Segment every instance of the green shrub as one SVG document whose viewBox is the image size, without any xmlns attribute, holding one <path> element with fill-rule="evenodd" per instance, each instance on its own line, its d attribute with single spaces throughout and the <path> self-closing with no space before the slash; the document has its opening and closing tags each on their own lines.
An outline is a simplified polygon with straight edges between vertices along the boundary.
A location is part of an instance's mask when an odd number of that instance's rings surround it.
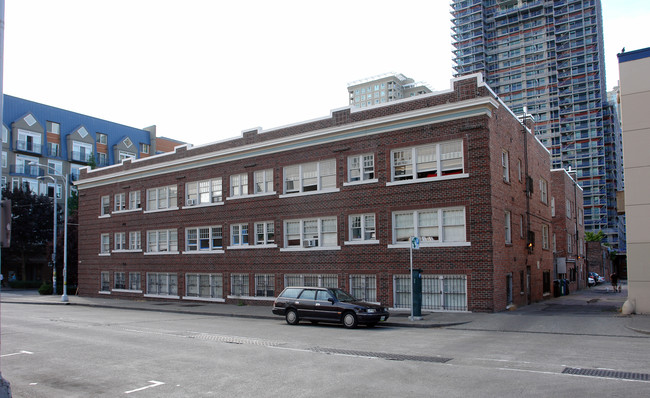
<svg viewBox="0 0 650 398">
<path fill-rule="evenodd" d="M 53 291 L 53 287 L 52 284 L 48 283 L 43 283 L 39 288 L 38 290 L 40 295 L 52 295 Z"/>
<path fill-rule="evenodd" d="M 21 281 L 15 280 L 17 281 L 11 281 L 9 282 L 9 286 L 13 289 L 39 289 L 43 283 L 42 281 Z"/>
</svg>

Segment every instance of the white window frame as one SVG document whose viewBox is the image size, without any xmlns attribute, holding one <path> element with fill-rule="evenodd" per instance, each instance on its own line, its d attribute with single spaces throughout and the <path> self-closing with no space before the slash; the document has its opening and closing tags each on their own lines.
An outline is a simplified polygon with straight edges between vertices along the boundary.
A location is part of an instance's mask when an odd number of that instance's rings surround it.
<svg viewBox="0 0 650 398">
<path fill-rule="evenodd" d="M 124 232 L 116 232 L 114 235 L 114 251 L 125 251 L 126 249 L 126 233 Z"/>
<path fill-rule="evenodd" d="M 248 223 L 240 223 L 236 224 L 230 224 L 230 245 L 228 248 L 247 246 L 250 244 L 250 229 Z"/>
<path fill-rule="evenodd" d="M 190 227 L 185 229 L 185 250 L 182 254 L 207 253 L 223 253 L 223 227 L 220 225 L 214 225 L 212 226 Z M 221 239 L 221 243 L 219 246 L 216 242 Z M 204 236 L 207 231 L 207 238 Z"/>
<path fill-rule="evenodd" d="M 303 194 L 313 194 L 335 192 L 340 191 L 336 186 L 336 159 L 327 159 L 316 162 L 312 162 L 295 165 L 285 166 L 283 169 L 283 194 L 279 197 L 293 196 Z M 331 174 L 325 174 L 326 170 L 330 170 Z M 311 180 L 315 180 L 315 184 L 311 183 Z M 309 184 L 304 183 L 309 180 Z M 291 188 L 287 187 L 291 184 Z"/>
<path fill-rule="evenodd" d="M 504 221 L 505 233 L 505 243 L 508 244 L 512 244 L 512 235 L 511 216 L 511 212 L 509 211 L 505 211 L 504 213 L 505 223 Z"/>
<path fill-rule="evenodd" d="M 177 204 L 177 187 L 173 185 L 163 187 L 151 188 L 147 190 L 147 208 L 146 212 L 150 212 L 172 210 L 178 209 Z"/>
<path fill-rule="evenodd" d="M 539 181 L 540 195 L 540 199 L 542 203 L 547 204 L 548 204 L 548 184 L 546 180 L 542 178 L 541 177 Z"/>
<path fill-rule="evenodd" d="M 178 254 L 178 234 L 176 229 L 165 229 L 163 230 L 151 230 L 147 231 L 147 250 L 144 255 L 161 254 Z"/>
<path fill-rule="evenodd" d="M 368 213 L 364 214 L 355 214 L 348 216 L 348 240 L 344 242 L 346 245 L 357 244 L 377 244 L 380 242 L 377 238 L 377 225 L 376 227 L 377 218 L 374 213 Z M 354 233 L 358 230 L 358 234 Z M 369 237 L 368 234 L 372 234 Z"/>
<path fill-rule="evenodd" d="M 230 278 L 231 280 L 230 293 L 229 298 L 236 297 L 250 297 L 249 288 L 249 274 L 241 273 L 233 273 Z"/>
<path fill-rule="evenodd" d="M 350 293 L 356 298 L 361 301 L 370 302 L 377 302 L 377 277 L 373 274 L 349 274 L 349 281 Z"/>
<path fill-rule="evenodd" d="M 543 223 L 542 228 L 542 249 L 547 250 L 549 249 L 549 226 Z"/>
<path fill-rule="evenodd" d="M 263 170 L 258 170 L 254 172 L 254 195 L 272 194 L 276 194 L 273 187 L 273 169 L 265 169 Z"/>
<path fill-rule="evenodd" d="M 275 223 L 272 221 L 267 221 L 265 222 L 256 222 L 254 225 L 254 242 L 255 246 L 276 247 L 275 240 Z"/>
<path fill-rule="evenodd" d="M 274 299 L 275 293 L 275 274 L 255 274 L 254 279 L 255 277 L 255 297 L 263 298 Z"/>
<path fill-rule="evenodd" d="M 183 299 L 217 302 L 225 302 L 223 295 L 223 274 L 187 273 L 185 276 L 185 293 Z M 204 291 L 207 287 L 208 294 Z"/>
<path fill-rule="evenodd" d="M 137 190 L 139 191 L 133 191 L 129 192 L 129 210 L 141 210 L 141 191 Z"/>
<path fill-rule="evenodd" d="M 87 162 L 90 158 L 93 153 L 93 146 L 92 144 L 76 141 L 72 142 L 73 159 L 80 161 Z M 83 159 L 82 156 L 82 148 L 83 150 Z M 77 155 L 75 158 L 75 153 Z"/>
<path fill-rule="evenodd" d="M 377 182 L 375 167 L 375 162 L 374 153 L 365 153 L 363 154 L 349 156 L 347 159 L 347 183 L 343 185 Z"/>
<path fill-rule="evenodd" d="M 248 173 L 239 173 L 241 174 L 230 175 L 230 197 L 241 197 L 248 196 L 249 189 Z"/>
<path fill-rule="evenodd" d="M 122 162 L 127 159 L 136 159 L 136 154 L 134 153 L 120 150 L 118 154 L 118 161 L 121 162 Z"/>
<path fill-rule="evenodd" d="M 113 290 L 127 290 L 126 279 L 126 272 L 122 271 L 116 271 L 114 273 Z M 120 284 L 122 285 L 118 287 L 119 283 Z"/>
<path fill-rule="evenodd" d="M 185 189 L 185 207 L 213 205 L 223 205 L 223 182 L 221 177 L 211 179 L 191 182 L 186 184 Z"/>
<path fill-rule="evenodd" d="M 386 185 L 398 183 L 407 183 L 415 181 L 420 182 L 437 180 L 438 179 L 467 177 L 464 171 L 464 144 L 462 140 L 453 140 L 444 142 L 397 149 L 391 151 L 391 182 Z M 460 159 L 460 172 L 455 168 L 451 168 L 452 172 L 447 174 L 442 170 L 445 161 L 456 159 Z M 443 148 L 456 145 L 460 146 L 457 150 L 450 152 L 443 152 Z M 435 157 L 435 159 L 421 159 L 428 153 L 427 157 Z M 447 154 L 460 154 L 460 157 L 456 156 L 450 156 Z M 404 173 L 397 174 L 399 168 Z M 435 161 L 435 167 L 432 165 Z"/>
<path fill-rule="evenodd" d="M 105 145 L 107 145 L 107 135 L 102 133 L 97 133 L 97 139 L 98 143 Z"/>
<path fill-rule="evenodd" d="M 135 251 L 140 251 L 142 250 L 141 239 L 141 231 L 130 231 L 129 234 L 129 246 L 128 250 Z"/>
<path fill-rule="evenodd" d="M 54 175 L 61 176 L 63 175 L 62 168 L 63 167 L 62 162 L 49 159 L 48 158 L 48 163 L 47 168 L 49 176 L 50 175 Z"/>
<path fill-rule="evenodd" d="M 320 287 L 329 287 L 336 288 L 339 286 L 338 281 L 338 276 L 335 274 L 284 274 L 284 286 L 297 286 Z"/>
<path fill-rule="evenodd" d="M 508 151 L 504 150 L 502 152 L 502 163 L 503 181 L 506 182 L 510 182 L 509 173 L 509 155 Z"/>
<path fill-rule="evenodd" d="M 125 193 L 118 193 L 114 195 L 114 212 L 118 212 L 125 211 L 126 209 L 126 200 Z"/>
<path fill-rule="evenodd" d="M 2 151 L 1 167 L 3 168 L 7 168 L 8 164 L 8 154 L 6 151 Z"/>
<path fill-rule="evenodd" d="M 556 210 L 555 201 L 555 197 L 551 197 L 551 216 L 554 217 L 556 216 Z"/>
<path fill-rule="evenodd" d="M 100 274 L 100 288 L 99 293 L 104 294 L 110 294 L 111 287 L 110 286 L 110 272 L 108 271 L 101 271 Z"/>
<path fill-rule="evenodd" d="M 178 295 L 178 276 L 174 273 L 166 273 L 148 272 L 146 275 L 146 290 L 145 297 L 151 297 L 180 298 Z M 151 289 L 156 286 L 155 290 Z"/>
<path fill-rule="evenodd" d="M 100 255 L 110 255 L 110 234 L 108 233 L 102 233 L 100 236 Z"/>
<path fill-rule="evenodd" d="M 129 281 L 128 290 L 141 293 L 142 292 L 141 281 L 141 274 L 138 272 L 129 272 Z"/>
<path fill-rule="evenodd" d="M 149 154 L 150 152 L 150 146 L 149 144 L 141 143 L 140 146 L 140 152 L 145 154 Z"/>
<path fill-rule="evenodd" d="M 392 248 L 408 248 L 410 245 L 410 237 L 415 236 L 419 237 L 420 247 L 453 246 L 470 246 L 470 242 L 466 240 L 467 228 L 466 211 L 465 207 L 447 207 L 449 208 L 425 209 L 417 210 L 395 211 L 392 214 L 392 244 L 387 247 Z M 401 240 L 397 241 L 397 217 L 401 215 L 404 221 L 408 221 L 408 216 L 412 217 L 411 224 L 398 228 L 411 233 L 404 236 Z M 437 213 L 435 218 L 430 221 L 437 220 L 437 225 L 431 225 L 421 226 L 420 216 L 426 213 Z M 446 221 L 447 212 L 458 212 L 462 212 L 463 224 L 452 224 L 450 220 Z M 423 229 L 427 229 L 432 230 L 437 227 L 437 240 L 434 235 L 427 237 L 420 236 L 414 232 Z M 462 239 L 454 239 L 446 237 L 451 234 L 452 228 L 460 230 L 462 226 Z"/>
<path fill-rule="evenodd" d="M 100 200 L 100 217 L 110 217 L 110 213 L 111 209 L 110 204 L 110 196 L 106 195 L 107 196 L 102 196 Z"/>
<path fill-rule="evenodd" d="M 337 245 L 338 241 L 338 221 L 336 216 L 328 217 L 302 219 L 284 220 L 284 239 L 282 251 L 296 251 L 319 250 L 340 250 L 340 246 Z M 292 237 L 291 241 L 295 241 L 297 236 L 300 243 L 289 245 L 290 237 Z M 310 230 L 314 228 L 314 224 L 316 228 L 313 232 L 306 232 L 306 229 Z M 333 245 L 326 242 L 335 241 Z M 334 228 L 330 225 L 334 221 Z"/>
</svg>

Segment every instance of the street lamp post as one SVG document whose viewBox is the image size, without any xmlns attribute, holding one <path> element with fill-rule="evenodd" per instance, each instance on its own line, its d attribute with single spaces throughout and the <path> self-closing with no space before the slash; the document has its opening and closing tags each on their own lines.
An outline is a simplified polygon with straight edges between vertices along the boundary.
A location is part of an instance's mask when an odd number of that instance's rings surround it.
<svg viewBox="0 0 650 398">
<path fill-rule="evenodd" d="M 55 190 L 53 198 L 54 213 L 53 220 L 53 242 L 52 263 L 53 273 L 52 277 L 53 281 L 53 294 L 56 294 L 57 288 L 56 263 L 57 234 L 57 209 L 56 186 L 56 179 L 49 175 L 44 177 L 50 178 L 55 184 Z"/>
<path fill-rule="evenodd" d="M 49 176 L 53 177 L 61 177 L 64 181 L 64 232 L 63 265 L 63 293 L 61 299 L 62 302 L 66 303 L 69 301 L 67 293 L 67 255 L 68 215 L 68 196 L 69 178 L 68 174 L 54 174 Z M 49 170 L 51 169 L 47 166 L 36 162 L 31 162 L 28 164 L 45 168 Z M 55 205 L 56 206 L 56 192 L 55 195 Z M 56 216 L 56 207 L 55 208 L 55 218 Z"/>
</svg>

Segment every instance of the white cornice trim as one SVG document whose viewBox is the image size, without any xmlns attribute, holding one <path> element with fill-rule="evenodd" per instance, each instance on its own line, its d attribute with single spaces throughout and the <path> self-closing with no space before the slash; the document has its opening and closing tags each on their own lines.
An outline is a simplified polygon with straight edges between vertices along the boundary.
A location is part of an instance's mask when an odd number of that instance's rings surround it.
<svg viewBox="0 0 650 398">
<path fill-rule="evenodd" d="M 187 156 L 182 158 L 134 168 L 127 170 L 120 169 L 111 174 L 86 178 L 74 182 L 78 189 L 85 189 L 110 184 L 202 167 L 208 165 L 228 162 L 272 153 L 276 153 L 345 140 L 353 138 L 385 133 L 398 129 L 438 123 L 485 114 L 492 115 L 492 110 L 501 106 L 497 99 L 490 97 L 480 97 L 474 99 L 425 108 L 333 127 L 322 129 L 228 149 L 192 156 L 192 151 L 197 147 L 187 148 Z M 91 175 L 106 168 L 101 168 L 87 173 Z"/>
</svg>

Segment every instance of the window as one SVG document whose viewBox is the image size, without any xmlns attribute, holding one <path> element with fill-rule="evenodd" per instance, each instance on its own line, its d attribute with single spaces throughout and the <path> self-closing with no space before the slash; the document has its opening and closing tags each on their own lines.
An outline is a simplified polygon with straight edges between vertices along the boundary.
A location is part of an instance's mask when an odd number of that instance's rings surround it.
<svg viewBox="0 0 650 398">
<path fill-rule="evenodd" d="M 150 152 L 150 146 L 149 144 L 145 144 L 141 143 L 140 146 L 140 152 L 145 154 L 149 154 Z"/>
<path fill-rule="evenodd" d="M 126 290 L 126 285 L 125 272 L 115 272 L 114 275 L 114 289 L 119 289 Z"/>
<path fill-rule="evenodd" d="M 263 222 L 255 223 L 255 245 L 267 245 L 274 244 L 274 222 Z"/>
<path fill-rule="evenodd" d="M 97 165 L 99 166 L 103 166 L 108 165 L 108 156 L 107 154 L 102 152 L 98 152 Z"/>
<path fill-rule="evenodd" d="M 192 206 L 213 203 L 222 203 L 222 178 L 216 178 L 214 179 L 195 182 L 186 184 L 186 206 Z"/>
<path fill-rule="evenodd" d="M 118 156 L 118 161 L 121 162 L 127 159 L 135 159 L 136 157 L 136 155 L 134 153 L 122 151 L 119 151 Z"/>
<path fill-rule="evenodd" d="M 254 171 L 254 193 L 257 194 L 271 193 L 274 192 L 273 185 L 273 169 L 265 169 L 267 170 Z"/>
<path fill-rule="evenodd" d="M 8 141 L 8 130 L 3 124 L 2 127 L 2 141 L 3 143 L 7 143 Z"/>
<path fill-rule="evenodd" d="M 407 245 L 411 236 L 417 236 L 420 240 L 420 244 L 424 246 L 444 242 L 465 242 L 465 208 L 448 208 L 446 209 L 433 209 L 413 211 L 397 212 L 393 212 L 393 244 L 402 244 Z M 442 225 L 442 232 L 438 227 Z"/>
<path fill-rule="evenodd" d="M 579 208 L 578 211 L 579 216 L 578 219 L 579 225 L 583 225 L 584 219 L 584 210 L 581 208 Z"/>
<path fill-rule="evenodd" d="M 566 217 L 570 219 L 572 218 L 572 205 L 569 199 L 567 199 L 566 202 Z"/>
<path fill-rule="evenodd" d="M 509 153 L 503 149 L 502 154 L 502 167 L 503 181 L 507 182 L 511 181 L 509 179 Z"/>
<path fill-rule="evenodd" d="M 520 215 L 519 225 L 520 227 L 520 238 L 524 239 L 524 219 L 523 215 Z"/>
<path fill-rule="evenodd" d="M 140 209 L 141 207 L 140 191 L 131 191 L 133 192 L 129 192 L 129 209 L 132 210 Z"/>
<path fill-rule="evenodd" d="M 374 154 L 365 154 L 361 155 L 357 155 L 348 157 L 348 182 L 367 181 L 375 179 L 375 173 Z"/>
<path fill-rule="evenodd" d="M 223 278 L 221 274 L 186 274 L 186 291 L 185 295 L 188 297 L 194 297 L 206 299 L 223 299 Z"/>
<path fill-rule="evenodd" d="M 331 190 L 336 188 L 336 163 L 335 159 L 332 159 L 323 161 L 284 167 L 284 194 L 305 192 Z"/>
<path fill-rule="evenodd" d="M 141 250 L 141 232 L 139 231 L 131 231 L 129 234 L 129 250 Z"/>
<path fill-rule="evenodd" d="M 147 273 L 147 294 L 151 295 L 166 296 L 177 296 L 177 275 L 169 273 Z"/>
<path fill-rule="evenodd" d="M 101 202 L 100 207 L 101 205 L 100 214 L 102 216 L 109 215 L 110 211 L 110 197 L 108 196 L 102 196 L 100 202 Z"/>
<path fill-rule="evenodd" d="M 430 310 L 459 311 L 467 311 L 467 281 L 466 275 L 438 275 L 422 274 L 422 308 Z M 411 281 L 409 275 L 394 275 L 394 307 L 399 308 L 411 308 Z"/>
<path fill-rule="evenodd" d="M 554 217 L 555 217 L 556 213 L 555 202 L 555 198 L 553 197 L 551 197 L 551 216 Z"/>
<path fill-rule="evenodd" d="M 48 174 L 53 175 L 57 175 L 61 176 L 62 174 L 62 162 L 50 160 L 48 160 L 48 167 L 47 165 Z"/>
<path fill-rule="evenodd" d="M 556 235 L 554 232 L 552 235 L 552 250 L 554 253 L 557 252 L 557 248 Z"/>
<path fill-rule="evenodd" d="M 549 248 L 549 226 L 545 224 L 543 225 L 542 226 L 542 248 L 546 250 L 550 249 Z"/>
<path fill-rule="evenodd" d="M 542 179 L 540 179 L 539 184 L 541 201 L 545 204 L 548 204 L 548 185 L 546 180 Z"/>
<path fill-rule="evenodd" d="M 129 290 L 140 291 L 141 289 L 141 277 L 140 273 L 135 273 L 131 272 L 130 274 L 129 272 Z"/>
<path fill-rule="evenodd" d="M 244 196 L 248 194 L 248 174 L 244 173 L 245 174 L 232 175 L 230 178 L 230 196 L 234 197 L 239 196 Z"/>
<path fill-rule="evenodd" d="M 377 298 L 376 291 L 377 291 L 376 284 L 376 275 L 350 275 L 350 292 L 353 296 L 359 300 L 369 302 L 376 302 Z"/>
<path fill-rule="evenodd" d="M 567 234 L 567 253 L 573 253 L 573 237 L 571 234 Z"/>
<path fill-rule="evenodd" d="M 177 231 L 173 229 L 165 230 L 147 231 L 147 252 L 153 253 L 158 252 L 178 252 L 177 239 Z"/>
<path fill-rule="evenodd" d="M 391 159 L 392 181 L 410 180 L 437 177 L 463 173 L 463 160 L 462 141 L 453 141 L 391 151 Z"/>
<path fill-rule="evenodd" d="M 274 297 L 274 274 L 255 274 L 255 297 Z"/>
<path fill-rule="evenodd" d="M 118 251 L 121 250 L 125 250 L 126 248 L 126 234 L 123 232 L 119 232 L 114 234 L 114 250 Z"/>
<path fill-rule="evenodd" d="M 91 144 L 75 141 L 73 141 L 72 150 L 72 160 L 76 161 L 87 162 L 89 161 L 90 157 L 93 152 L 93 147 Z"/>
<path fill-rule="evenodd" d="M 231 295 L 236 296 L 249 296 L 249 279 L 248 274 L 231 274 Z"/>
<path fill-rule="evenodd" d="M 308 249 L 320 247 L 328 248 L 337 248 L 337 221 L 335 217 L 323 218 L 285 221 L 285 239 L 284 246 L 287 248 L 306 248 Z"/>
<path fill-rule="evenodd" d="M 511 220 L 511 212 L 507 211 L 505 211 L 505 243 L 507 244 L 511 244 L 512 242 Z"/>
<path fill-rule="evenodd" d="M 376 241 L 376 237 L 375 214 L 364 214 L 362 215 L 351 215 L 349 218 L 349 239 L 352 241 Z"/>
<path fill-rule="evenodd" d="M 248 245 L 249 242 L 248 237 L 248 224 L 235 224 L 231 226 L 231 245 L 235 246 L 239 246 Z"/>
<path fill-rule="evenodd" d="M 186 251 L 210 251 L 222 249 L 223 240 L 222 233 L 222 226 L 213 226 L 209 227 L 190 228 L 186 229 Z"/>
<path fill-rule="evenodd" d="M 522 163 L 520 159 L 519 158 L 517 163 L 518 169 L 518 179 L 521 183 L 522 181 Z"/>
<path fill-rule="evenodd" d="M 56 157 L 60 156 L 60 147 L 58 143 L 48 143 L 48 156 L 51 156 Z"/>
<path fill-rule="evenodd" d="M 99 144 L 107 145 L 107 135 L 102 133 L 97 133 L 97 140 Z"/>
<path fill-rule="evenodd" d="M 177 202 L 176 197 L 177 193 L 177 189 L 175 185 L 169 186 L 150 189 L 147 190 L 147 210 L 150 211 L 168 209 L 172 209 L 177 208 Z"/>
<path fill-rule="evenodd" d="M 337 275 L 333 274 L 285 274 L 285 286 L 296 286 L 319 287 L 331 287 L 335 288 L 338 287 L 338 279 Z"/>
<path fill-rule="evenodd" d="M 120 194 L 115 194 L 114 199 L 114 211 L 122 211 L 126 209 L 125 194 L 123 193 L 118 193 Z"/>
<path fill-rule="evenodd" d="M 100 247 L 100 253 L 104 254 L 106 253 L 110 253 L 110 234 L 101 234 Z"/>
<path fill-rule="evenodd" d="M 100 274 L 100 291 L 105 292 L 111 291 L 110 290 L 110 273 L 107 271 L 102 271 Z"/>
</svg>

